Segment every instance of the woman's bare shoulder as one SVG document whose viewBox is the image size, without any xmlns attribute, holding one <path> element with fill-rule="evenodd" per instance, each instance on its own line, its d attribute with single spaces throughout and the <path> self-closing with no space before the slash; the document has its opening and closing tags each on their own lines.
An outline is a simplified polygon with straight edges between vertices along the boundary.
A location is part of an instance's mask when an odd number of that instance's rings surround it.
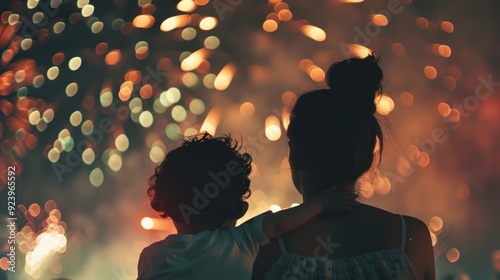
<svg viewBox="0 0 500 280">
<path fill-rule="evenodd" d="M 410 216 L 405 215 L 403 216 L 407 225 L 407 231 L 410 238 L 412 234 L 420 239 L 426 240 L 428 237 L 430 240 L 430 233 L 428 228 L 426 224 L 421 220 L 417 218 Z"/>
<path fill-rule="evenodd" d="M 419 279 L 435 279 L 435 272 L 434 255 L 430 233 L 430 232 L 427 226 L 422 220 L 409 216 L 404 216 L 407 226 L 406 248 L 405 252 L 412 262 L 413 265 Z"/>
<path fill-rule="evenodd" d="M 426 242 L 428 237 L 430 239 L 429 231 L 427 225 L 421 220 L 417 218 L 412 216 L 396 214 L 373 206 L 367 205 L 363 205 L 362 208 L 365 213 L 364 216 L 377 216 L 379 221 L 385 220 L 390 222 L 393 224 L 400 226 L 401 222 L 400 216 L 403 217 L 406 225 L 407 237 L 413 239 L 411 240 L 417 239 Z"/>
</svg>

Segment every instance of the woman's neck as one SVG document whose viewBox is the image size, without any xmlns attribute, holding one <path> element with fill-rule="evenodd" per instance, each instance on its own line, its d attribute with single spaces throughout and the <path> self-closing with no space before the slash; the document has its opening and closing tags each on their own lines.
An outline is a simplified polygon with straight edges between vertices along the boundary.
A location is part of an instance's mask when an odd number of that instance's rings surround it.
<svg viewBox="0 0 500 280">
<path fill-rule="evenodd" d="M 341 186 L 327 186 L 323 185 L 317 180 L 317 176 L 301 172 L 300 171 L 299 180 L 295 183 L 298 183 L 298 189 L 302 195 L 302 201 L 306 201 L 318 195 L 328 187 L 335 187 L 342 190 L 348 191 L 355 192 L 356 181 L 351 182 L 347 185 Z"/>
</svg>

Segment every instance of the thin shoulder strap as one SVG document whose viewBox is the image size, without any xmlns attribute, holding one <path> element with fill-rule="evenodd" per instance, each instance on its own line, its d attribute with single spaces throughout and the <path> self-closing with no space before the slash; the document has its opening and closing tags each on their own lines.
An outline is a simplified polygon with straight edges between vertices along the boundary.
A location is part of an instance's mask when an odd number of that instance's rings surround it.
<svg viewBox="0 0 500 280">
<path fill-rule="evenodd" d="M 286 250 L 284 242 L 282 238 L 282 236 L 278 236 L 277 239 L 281 253 L 283 254 L 286 253 Z"/>
<path fill-rule="evenodd" d="M 402 251 L 405 251 L 406 235 L 406 223 L 404 217 L 401 215 L 399 215 L 401 220 L 401 242 L 400 247 Z"/>
</svg>

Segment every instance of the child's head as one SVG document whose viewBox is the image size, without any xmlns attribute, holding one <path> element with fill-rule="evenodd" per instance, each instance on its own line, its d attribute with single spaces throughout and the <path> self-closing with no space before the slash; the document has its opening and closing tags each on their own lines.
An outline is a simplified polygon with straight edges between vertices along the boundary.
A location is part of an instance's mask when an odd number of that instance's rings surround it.
<svg viewBox="0 0 500 280">
<path fill-rule="evenodd" d="M 207 132 L 184 140 L 181 146 L 169 152 L 150 178 L 148 192 L 151 207 L 159 213 L 161 217 L 171 217 L 176 223 L 202 225 L 221 225 L 228 220 L 236 220 L 245 214 L 248 205 L 244 200 L 250 196 L 250 181 L 248 177 L 251 171 L 252 157 L 247 153 L 240 153 L 241 145 L 229 135 L 218 137 L 213 137 Z"/>
</svg>

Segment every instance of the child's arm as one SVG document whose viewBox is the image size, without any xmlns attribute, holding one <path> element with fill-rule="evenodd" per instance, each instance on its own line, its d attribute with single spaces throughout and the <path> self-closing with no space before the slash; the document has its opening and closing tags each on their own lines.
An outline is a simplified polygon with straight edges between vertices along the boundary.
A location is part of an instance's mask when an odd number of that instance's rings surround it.
<svg viewBox="0 0 500 280">
<path fill-rule="evenodd" d="M 313 218 L 325 210 L 325 206 L 326 204 L 329 212 L 339 212 L 349 210 L 355 205 L 359 203 L 355 201 L 356 195 L 351 193 L 340 193 L 329 189 L 324 191 L 317 196 L 312 198 L 301 205 L 271 214 L 265 216 L 262 227 L 264 233 L 268 239 L 272 239 L 294 229 Z"/>
</svg>

